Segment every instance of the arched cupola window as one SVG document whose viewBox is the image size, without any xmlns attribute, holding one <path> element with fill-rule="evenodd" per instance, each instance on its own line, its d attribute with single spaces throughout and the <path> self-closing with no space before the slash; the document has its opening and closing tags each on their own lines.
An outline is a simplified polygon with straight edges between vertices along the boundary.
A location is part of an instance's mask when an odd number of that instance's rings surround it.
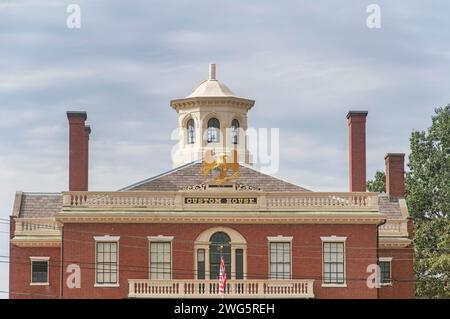
<svg viewBox="0 0 450 319">
<path fill-rule="evenodd" d="M 208 120 L 207 137 L 208 144 L 209 143 L 217 143 L 219 142 L 220 130 L 220 124 L 219 120 L 215 118 L 212 118 Z"/>
<path fill-rule="evenodd" d="M 232 129 L 231 133 L 232 133 L 231 139 L 233 144 L 238 144 L 239 136 L 239 126 L 240 128 L 239 121 L 237 119 L 233 119 L 231 127 Z"/>
<path fill-rule="evenodd" d="M 195 142 L 195 124 L 193 119 L 189 119 L 187 123 L 187 143 L 190 144 L 194 144 Z"/>
</svg>

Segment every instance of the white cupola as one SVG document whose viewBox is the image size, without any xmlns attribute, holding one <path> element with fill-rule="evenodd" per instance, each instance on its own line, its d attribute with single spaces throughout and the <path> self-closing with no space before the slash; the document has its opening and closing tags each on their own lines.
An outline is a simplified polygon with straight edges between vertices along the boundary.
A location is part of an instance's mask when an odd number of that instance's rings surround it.
<svg viewBox="0 0 450 319">
<path fill-rule="evenodd" d="M 213 150 L 214 154 L 231 154 L 231 150 L 237 149 L 240 162 L 251 164 L 251 156 L 248 151 L 246 136 L 247 124 L 247 113 L 254 105 L 255 101 L 236 96 L 227 86 L 216 79 L 216 64 L 209 64 L 209 78 L 198 85 L 186 98 L 171 100 L 171 107 L 177 111 L 178 117 L 179 139 L 178 147 L 173 155 L 173 168 L 201 159 L 206 150 Z"/>
</svg>

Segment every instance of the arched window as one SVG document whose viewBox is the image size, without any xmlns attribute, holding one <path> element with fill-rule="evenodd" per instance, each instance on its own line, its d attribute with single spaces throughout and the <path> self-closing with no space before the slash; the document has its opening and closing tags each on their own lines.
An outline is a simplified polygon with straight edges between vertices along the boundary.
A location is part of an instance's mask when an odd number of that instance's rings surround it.
<svg viewBox="0 0 450 319">
<path fill-rule="evenodd" d="M 190 144 L 194 144 L 195 142 L 195 126 L 194 121 L 193 119 L 189 119 L 187 123 L 187 143 Z"/>
<path fill-rule="evenodd" d="M 234 144 L 238 144 L 239 132 L 239 121 L 237 119 L 233 119 L 231 127 L 232 129 L 232 143 Z"/>
<path fill-rule="evenodd" d="M 220 128 L 220 124 L 219 120 L 215 118 L 212 118 L 208 121 L 207 138 L 208 143 L 217 143 L 219 142 Z"/>
<path fill-rule="evenodd" d="M 218 226 L 206 229 L 197 237 L 194 243 L 194 259 L 195 261 L 194 268 L 197 274 L 197 279 L 212 279 L 217 280 L 220 270 L 220 252 L 222 251 L 226 268 L 227 278 L 232 279 L 241 280 L 246 279 L 247 263 L 247 243 L 244 237 L 238 232 L 231 228 Z M 222 250 L 219 249 L 222 245 Z"/>
<path fill-rule="evenodd" d="M 228 278 L 232 278 L 231 275 L 231 240 L 229 236 L 224 232 L 219 231 L 213 234 L 210 239 L 210 245 L 209 249 L 210 255 L 210 279 L 215 280 L 219 278 L 221 258 L 223 256 L 224 260 L 226 273 Z"/>
</svg>

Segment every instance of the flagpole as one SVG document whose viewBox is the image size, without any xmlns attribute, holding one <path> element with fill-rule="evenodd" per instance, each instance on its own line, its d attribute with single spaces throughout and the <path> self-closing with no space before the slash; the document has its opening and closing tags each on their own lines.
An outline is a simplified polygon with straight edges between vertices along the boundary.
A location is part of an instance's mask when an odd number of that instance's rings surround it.
<svg viewBox="0 0 450 319">
<path fill-rule="evenodd" d="M 220 266 L 222 263 L 223 254 L 222 256 L 223 245 L 221 245 L 219 246 L 220 256 Z M 225 287 L 224 287 L 221 297 L 222 300 L 224 297 L 224 295 Z M 221 269 L 221 265 L 219 268 Z M 220 274 L 220 271 L 219 272 Z"/>
</svg>

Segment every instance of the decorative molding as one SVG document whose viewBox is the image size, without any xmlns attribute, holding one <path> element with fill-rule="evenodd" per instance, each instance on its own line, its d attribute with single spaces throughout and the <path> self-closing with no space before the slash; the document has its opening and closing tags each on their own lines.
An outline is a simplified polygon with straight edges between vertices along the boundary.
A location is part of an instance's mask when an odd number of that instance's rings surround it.
<svg viewBox="0 0 450 319">
<path fill-rule="evenodd" d="M 267 238 L 269 242 L 292 242 L 293 238 L 293 236 L 285 236 L 280 235 L 276 236 L 268 236 Z"/>
<path fill-rule="evenodd" d="M 174 236 L 167 236 L 160 235 L 156 236 L 149 236 L 147 237 L 150 242 L 172 242 L 174 238 Z"/>
<path fill-rule="evenodd" d="M 333 236 L 328 236 L 320 237 L 322 242 L 345 242 L 347 238 L 346 236 L 339 236 L 331 235 Z"/>
<path fill-rule="evenodd" d="M 218 227 L 215 227 L 209 228 L 200 233 L 195 240 L 196 245 L 197 244 L 205 244 L 209 245 L 210 241 L 209 241 L 211 236 L 215 233 L 218 232 L 225 232 L 230 238 L 232 243 L 237 244 L 245 244 L 246 246 L 247 242 L 246 239 L 236 230 L 230 227 L 216 226 Z"/>
<path fill-rule="evenodd" d="M 120 236 L 115 236 L 106 235 L 102 236 L 94 236 L 94 240 L 97 242 L 118 242 L 120 240 Z"/>
<path fill-rule="evenodd" d="M 210 183 L 206 182 L 204 183 L 186 186 L 181 190 L 184 191 L 212 191 L 210 192 L 225 191 L 227 192 L 232 191 L 261 191 L 261 189 L 257 187 L 255 187 L 251 185 L 241 184 L 240 183 L 224 184 L 227 186 L 221 185 L 217 185 L 213 183 Z"/>
<path fill-rule="evenodd" d="M 15 238 L 11 239 L 11 244 L 18 247 L 60 247 L 62 242 L 60 237 L 58 238 L 38 238 L 34 237 L 28 238 L 21 238 L 13 237 Z"/>
<path fill-rule="evenodd" d="M 49 261 L 50 259 L 50 257 L 42 256 L 32 256 L 30 257 L 29 257 L 31 261 Z"/>
<path fill-rule="evenodd" d="M 192 185 L 184 187 L 183 190 L 188 191 L 193 191 L 206 190 L 206 185 L 205 183 L 201 183 L 201 184 Z"/>
<path fill-rule="evenodd" d="M 179 213 L 175 212 L 169 214 L 165 213 L 142 214 L 124 213 L 103 213 L 97 214 L 80 212 L 70 214 L 66 213 L 58 214 L 57 219 L 63 223 L 207 223 L 228 224 L 232 223 L 247 224 L 374 224 L 378 224 L 384 221 L 384 217 L 379 214 L 326 214 L 322 213 L 312 214 L 294 214 L 262 213 L 250 213 L 245 216 L 242 212 L 224 215 L 216 212 Z"/>
<path fill-rule="evenodd" d="M 242 184 L 238 183 L 236 183 L 235 186 L 235 190 L 238 191 L 258 191 L 262 190 L 260 188 L 249 185 Z"/>
<path fill-rule="evenodd" d="M 183 109 L 197 107 L 201 107 L 206 105 L 210 106 L 219 105 L 228 105 L 233 106 L 247 110 L 251 109 L 256 101 L 237 97 L 190 97 L 192 98 L 176 99 L 171 101 L 171 107 L 178 111 Z"/>
<path fill-rule="evenodd" d="M 410 247 L 413 243 L 414 242 L 410 239 L 406 238 L 386 238 L 380 237 L 379 246 L 382 249 L 388 249 L 405 248 Z"/>
</svg>

